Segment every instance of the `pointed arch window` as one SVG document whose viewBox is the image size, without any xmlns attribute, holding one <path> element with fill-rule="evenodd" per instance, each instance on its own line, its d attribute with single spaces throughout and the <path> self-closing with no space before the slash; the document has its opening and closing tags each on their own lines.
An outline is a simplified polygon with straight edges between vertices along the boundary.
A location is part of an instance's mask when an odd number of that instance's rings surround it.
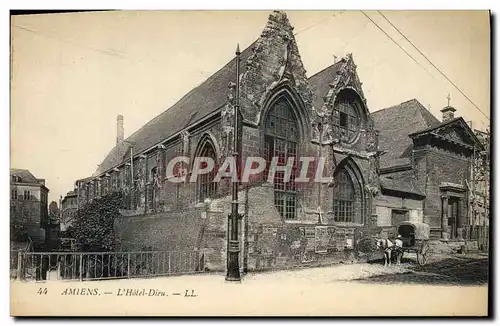
<svg viewBox="0 0 500 326">
<path fill-rule="evenodd" d="M 285 173 L 281 171 L 276 172 L 273 182 L 275 202 L 275 207 L 284 219 L 296 219 L 297 199 L 295 179 L 297 175 L 297 153 L 299 138 L 300 138 L 297 120 L 288 102 L 284 98 L 277 101 L 267 115 L 265 122 L 265 132 L 264 153 L 267 163 L 267 167 L 264 175 L 266 179 L 269 174 L 269 167 L 273 157 L 278 157 L 278 165 L 285 165 L 290 157 L 294 157 L 294 163 L 289 181 L 286 183 L 284 179 Z"/>
<path fill-rule="evenodd" d="M 215 166 L 209 173 L 198 175 L 198 197 L 199 201 L 203 201 L 207 198 L 212 198 L 216 195 L 217 187 L 217 183 L 213 182 L 216 174 Z M 216 152 L 214 147 L 211 142 L 207 141 L 203 146 L 200 152 L 200 157 L 211 157 L 216 163 Z M 202 161 L 200 168 L 205 168 L 207 163 Z"/>
<path fill-rule="evenodd" d="M 354 182 L 348 170 L 344 168 L 335 175 L 335 184 L 333 192 L 333 204 L 334 220 L 337 222 L 356 222 L 360 219 L 356 211 L 359 210 L 359 195 Z"/>
</svg>

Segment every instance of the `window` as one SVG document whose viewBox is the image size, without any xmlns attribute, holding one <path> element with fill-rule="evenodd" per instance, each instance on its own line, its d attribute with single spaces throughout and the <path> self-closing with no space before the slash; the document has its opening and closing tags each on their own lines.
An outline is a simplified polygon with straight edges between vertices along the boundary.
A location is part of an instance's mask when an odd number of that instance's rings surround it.
<svg viewBox="0 0 500 326">
<path fill-rule="evenodd" d="M 352 142 L 358 134 L 360 121 L 358 111 L 354 104 L 352 100 L 343 99 L 341 98 L 339 103 L 336 104 L 333 113 L 333 127 L 334 133 L 340 137 L 340 139 L 346 142 Z"/>
<path fill-rule="evenodd" d="M 217 183 L 213 182 L 217 171 L 216 171 L 215 167 L 209 173 L 203 174 L 198 176 L 199 201 L 202 201 L 207 198 L 212 198 L 216 195 Z M 211 157 L 215 163 L 217 159 L 216 154 L 213 146 L 210 142 L 206 142 L 203 147 L 200 153 L 200 157 Z M 202 166 L 199 168 L 205 168 L 207 163 L 202 161 Z"/>
<path fill-rule="evenodd" d="M 275 202 L 276 208 L 284 219 L 292 219 L 296 218 L 296 189 L 295 180 L 297 173 L 297 145 L 299 137 L 297 121 L 286 100 L 282 99 L 276 103 L 270 111 L 266 119 L 265 126 L 265 135 L 264 154 L 267 161 L 267 166 L 263 177 L 267 178 L 270 164 L 273 157 L 278 157 L 278 165 L 286 165 L 288 158 L 293 157 L 295 158 L 290 180 L 286 183 L 284 179 L 285 172 L 281 171 L 276 171 L 273 182 Z"/>
<path fill-rule="evenodd" d="M 24 200 L 29 200 L 31 199 L 31 195 L 30 191 L 24 191 Z"/>
<path fill-rule="evenodd" d="M 109 176 L 104 176 L 102 182 L 102 195 L 104 196 L 108 194 L 109 188 L 109 183 L 110 179 Z"/>
<path fill-rule="evenodd" d="M 154 208 L 155 204 L 156 196 L 156 184 L 155 184 L 157 176 L 157 167 L 153 167 L 150 171 L 148 195 L 148 207 L 150 208 Z"/>
<path fill-rule="evenodd" d="M 340 127 L 344 128 L 348 128 L 348 124 L 347 119 L 348 121 L 348 117 L 347 113 L 342 112 L 338 113 L 340 114 L 340 124 L 339 122 Z"/>
<path fill-rule="evenodd" d="M 17 176 L 12 176 L 12 182 L 19 183 L 23 182 L 22 181 L 21 177 Z"/>
<path fill-rule="evenodd" d="M 351 178 L 347 170 L 343 169 L 344 170 L 339 171 L 335 177 L 335 186 L 333 192 L 334 198 L 333 202 L 334 220 L 337 222 L 354 222 L 354 217 L 355 213 L 354 209 L 356 197 L 354 186 Z"/>
<path fill-rule="evenodd" d="M 123 172 L 121 170 L 116 172 L 116 188 L 117 190 L 121 190 L 122 186 L 122 178 Z"/>
<path fill-rule="evenodd" d="M 17 190 L 12 190 L 11 193 L 11 200 L 16 200 L 18 199 L 18 195 Z"/>
</svg>

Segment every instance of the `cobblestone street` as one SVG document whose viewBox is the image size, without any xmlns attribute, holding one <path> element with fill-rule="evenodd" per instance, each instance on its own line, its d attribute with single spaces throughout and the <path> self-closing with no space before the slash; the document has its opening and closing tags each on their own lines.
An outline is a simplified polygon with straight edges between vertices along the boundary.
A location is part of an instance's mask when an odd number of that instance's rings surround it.
<svg viewBox="0 0 500 326">
<path fill-rule="evenodd" d="M 368 283 L 405 283 L 422 284 L 477 285 L 488 283 L 488 256 L 484 254 L 472 254 L 468 255 L 454 255 L 446 257 L 436 257 L 425 265 L 421 266 L 407 263 L 401 265 L 406 266 L 406 270 L 401 273 L 389 273 L 373 275 L 366 277 L 360 277 L 357 281 Z"/>
</svg>

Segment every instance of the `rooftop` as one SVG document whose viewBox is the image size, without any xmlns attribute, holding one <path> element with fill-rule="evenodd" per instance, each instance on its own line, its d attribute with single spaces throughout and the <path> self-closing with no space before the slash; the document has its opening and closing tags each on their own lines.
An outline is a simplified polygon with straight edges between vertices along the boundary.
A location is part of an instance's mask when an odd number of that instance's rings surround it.
<svg viewBox="0 0 500 326">
<path fill-rule="evenodd" d="M 409 135 L 426 129 L 439 126 L 442 123 L 434 116 L 416 99 L 412 99 L 402 103 L 377 111 L 370 113 L 376 129 L 379 130 L 379 148 L 386 153 L 380 157 L 380 162 L 381 168 L 409 164 L 411 151 L 413 146 L 413 142 Z"/>
</svg>

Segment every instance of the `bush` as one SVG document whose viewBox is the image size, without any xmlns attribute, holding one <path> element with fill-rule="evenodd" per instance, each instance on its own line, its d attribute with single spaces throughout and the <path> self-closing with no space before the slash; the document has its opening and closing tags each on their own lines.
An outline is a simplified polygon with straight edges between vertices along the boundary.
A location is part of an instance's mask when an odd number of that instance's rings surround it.
<svg viewBox="0 0 500 326">
<path fill-rule="evenodd" d="M 115 246 L 114 219 L 120 215 L 119 209 L 122 204 L 122 193 L 116 192 L 94 200 L 83 207 L 78 211 L 74 224 L 73 224 L 77 250 L 88 252 L 92 252 L 113 251 Z"/>
</svg>

